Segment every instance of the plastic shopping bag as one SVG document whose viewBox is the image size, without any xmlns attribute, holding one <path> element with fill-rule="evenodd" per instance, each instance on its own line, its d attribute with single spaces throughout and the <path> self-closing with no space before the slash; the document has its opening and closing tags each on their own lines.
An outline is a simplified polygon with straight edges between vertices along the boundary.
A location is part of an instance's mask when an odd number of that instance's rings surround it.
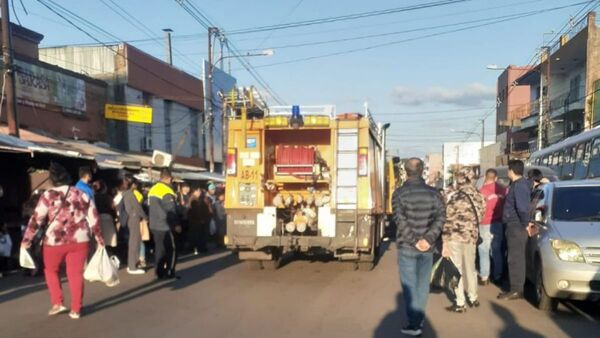
<svg viewBox="0 0 600 338">
<path fill-rule="evenodd" d="M 29 251 L 23 247 L 20 248 L 19 262 L 21 267 L 28 269 L 36 269 L 35 261 L 33 259 Z"/>
<path fill-rule="evenodd" d="M 5 235 L 0 235 L 0 257 L 10 257 L 11 255 L 12 245 L 12 241 L 9 235 L 7 234 L 3 234 Z"/>
<path fill-rule="evenodd" d="M 436 288 L 443 289 L 453 292 L 458 285 L 461 278 L 460 272 L 454 264 L 451 259 L 446 257 L 442 257 L 435 263 L 432 272 L 431 281 L 431 285 Z"/>
<path fill-rule="evenodd" d="M 84 272 L 84 278 L 89 281 L 93 282 L 97 281 L 104 282 L 107 286 L 111 287 L 119 284 L 118 270 L 119 266 L 119 260 L 115 257 L 110 257 L 104 247 L 98 247 L 98 248 L 90 260 Z"/>
</svg>

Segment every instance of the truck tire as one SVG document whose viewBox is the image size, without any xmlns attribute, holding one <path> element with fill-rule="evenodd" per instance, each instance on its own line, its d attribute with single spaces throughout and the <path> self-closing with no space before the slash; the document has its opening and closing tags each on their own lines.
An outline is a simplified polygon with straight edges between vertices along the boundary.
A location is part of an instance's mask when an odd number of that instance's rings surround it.
<svg viewBox="0 0 600 338">
<path fill-rule="evenodd" d="M 558 300 L 549 296 L 548 295 L 543 284 L 543 271 L 541 263 L 538 259 L 537 264 L 536 273 L 534 285 L 535 291 L 534 295 L 535 295 L 534 301 L 536 306 L 539 310 L 548 312 L 552 312 L 556 310 L 558 306 Z"/>
</svg>

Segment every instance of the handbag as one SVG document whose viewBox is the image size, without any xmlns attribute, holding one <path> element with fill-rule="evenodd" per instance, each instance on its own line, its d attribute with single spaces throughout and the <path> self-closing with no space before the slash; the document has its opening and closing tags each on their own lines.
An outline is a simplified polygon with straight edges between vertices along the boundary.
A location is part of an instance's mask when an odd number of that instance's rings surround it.
<svg viewBox="0 0 600 338">
<path fill-rule="evenodd" d="M 150 233 L 148 225 L 148 223 L 146 220 L 142 219 L 140 222 L 140 226 L 141 240 L 144 241 L 149 241 L 150 239 Z"/>
<path fill-rule="evenodd" d="M 47 223 L 46 227 L 40 227 L 36 232 L 31 241 L 32 246 L 40 245 L 45 235 L 47 229 L 56 219 L 56 218 L 62 209 L 69 194 L 72 187 L 68 187 L 67 192 L 63 197 L 61 200 L 61 204 L 59 208 L 53 217 L 51 221 Z"/>
</svg>

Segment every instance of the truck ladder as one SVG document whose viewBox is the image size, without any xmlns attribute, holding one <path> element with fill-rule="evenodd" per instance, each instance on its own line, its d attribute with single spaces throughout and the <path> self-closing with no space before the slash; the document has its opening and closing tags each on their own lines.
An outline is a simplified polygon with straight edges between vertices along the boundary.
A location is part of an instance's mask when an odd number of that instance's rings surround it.
<svg viewBox="0 0 600 338">
<path fill-rule="evenodd" d="M 341 234 L 336 230 L 336 236 L 346 236 L 350 235 L 354 236 L 354 252 L 356 255 L 358 248 L 358 203 L 359 199 L 358 182 L 358 165 L 359 133 L 360 119 L 356 119 L 356 126 L 349 128 L 340 128 L 340 120 L 336 120 L 337 128 L 336 141 L 337 145 L 335 154 L 336 160 L 336 202 L 336 225 L 349 225 L 341 228 L 346 229 L 353 229 L 348 233 Z"/>
</svg>

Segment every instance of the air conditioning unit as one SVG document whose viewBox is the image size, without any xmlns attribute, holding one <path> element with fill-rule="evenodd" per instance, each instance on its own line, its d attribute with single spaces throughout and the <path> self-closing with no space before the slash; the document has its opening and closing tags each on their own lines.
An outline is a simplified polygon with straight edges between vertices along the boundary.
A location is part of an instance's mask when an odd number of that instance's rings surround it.
<svg viewBox="0 0 600 338">
<path fill-rule="evenodd" d="M 153 153 L 152 158 L 152 162 L 153 166 L 158 167 L 169 167 L 172 161 L 172 155 L 168 153 L 156 150 L 154 150 Z"/>
</svg>

